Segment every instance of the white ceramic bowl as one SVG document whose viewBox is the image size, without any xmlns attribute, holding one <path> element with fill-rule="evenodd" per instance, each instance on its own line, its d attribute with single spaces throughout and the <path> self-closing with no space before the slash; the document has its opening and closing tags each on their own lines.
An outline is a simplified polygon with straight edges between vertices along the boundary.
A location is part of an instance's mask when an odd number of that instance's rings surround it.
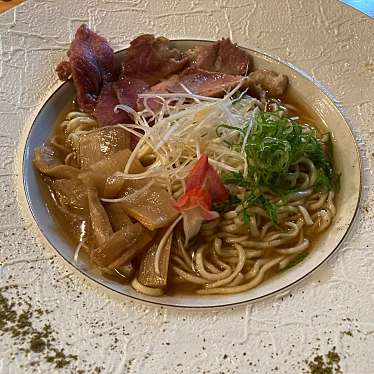
<svg viewBox="0 0 374 374">
<path fill-rule="evenodd" d="M 25 145 L 23 157 L 23 185 L 26 198 L 33 217 L 38 228 L 50 244 L 63 258 L 84 275 L 102 285 L 122 295 L 135 299 L 161 305 L 190 308 L 205 308 L 230 306 L 260 299 L 285 289 L 306 277 L 327 260 L 340 245 L 346 236 L 352 224 L 358 208 L 361 192 L 361 164 L 358 150 L 350 128 L 344 116 L 334 104 L 332 99 L 319 83 L 315 82 L 304 73 L 290 65 L 253 50 L 248 50 L 254 58 L 255 67 L 266 68 L 288 75 L 293 93 L 308 105 L 309 109 L 319 117 L 333 134 L 334 144 L 335 167 L 341 175 L 341 188 L 336 198 L 337 214 L 329 230 L 323 235 L 318 244 L 304 261 L 298 265 L 269 279 L 254 289 L 239 294 L 219 296 L 208 296 L 188 295 L 152 297 L 135 292 L 130 286 L 117 283 L 102 276 L 87 265 L 77 266 L 73 261 L 74 248 L 59 234 L 60 230 L 49 213 L 41 193 L 41 186 L 38 174 L 32 163 L 33 150 L 44 142 L 51 132 L 53 124 L 60 120 L 68 110 L 74 95 L 74 88 L 71 82 L 64 83 L 50 96 L 38 114 L 31 126 Z M 175 40 L 174 45 L 183 50 L 195 45 L 209 43 L 209 41 L 189 40 Z"/>
</svg>

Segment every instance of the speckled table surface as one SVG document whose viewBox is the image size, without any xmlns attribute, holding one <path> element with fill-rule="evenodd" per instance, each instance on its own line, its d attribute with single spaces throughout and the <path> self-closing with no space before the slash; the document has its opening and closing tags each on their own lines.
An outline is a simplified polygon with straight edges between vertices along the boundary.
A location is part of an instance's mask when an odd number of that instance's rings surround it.
<svg viewBox="0 0 374 374">
<path fill-rule="evenodd" d="M 374 373 L 374 278 L 373 189 L 368 188 L 373 183 L 374 57 L 374 21 L 359 12 L 334 0 L 297 0 L 260 2 L 253 0 L 160 1 L 120 0 L 30 0 L 0 16 L 0 306 L 0 373 L 56 372 L 149 373 L 309 373 L 315 365 L 337 373 L 368 374 Z M 85 280 L 61 262 L 57 255 L 43 245 L 17 203 L 18 143 L 21 135 L 50 93 L 59 85 L 53 68 L 61 59 L 76 29 L 82 22 L 86 22 L 98 32 L 108 37 L 115 48 L 123 47 L 138 33 L 156 33 L 175 38 L 217 38 L 228 36 L 241 45 L 258 49 L 295 64 L 323 83 L 344 107 L 352 121 L 364 163 L 364 196 L 357 221 L 351 237 L 330 261 L 302 283 L 286 292 L 253 304 L 220 311 L 188 312 L 152 307 L 117 298 Z"/>
</svg>

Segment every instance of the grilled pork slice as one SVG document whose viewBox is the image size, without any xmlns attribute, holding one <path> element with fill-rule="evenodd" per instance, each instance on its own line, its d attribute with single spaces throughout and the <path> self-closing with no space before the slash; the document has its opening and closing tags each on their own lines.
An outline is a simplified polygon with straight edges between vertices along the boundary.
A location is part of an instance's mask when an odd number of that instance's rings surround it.
<svg viewBox="0 0 374 374">
<path fill-rule="evenodd" d="M 242 88 L 247 88 L 252 95 L 258 97 L 262 97 L 265 93 L 272 97 L 279 97 L 285 92 L 288 86 L 288 80 L 287 76 L 268 70 L 257 70 L 251 73 L 246 77 L 239 75 L 233 75 L 215 72 L 211 72 L 194 68 L 188 68 L 179 75 L 173 75 L 167 80 L 163 81 L 156 85 L 152 86 L 151 91 L 155 93 L 159 93 L 186 92 L 185 88 L 195 94 L 213 97 L 218 97 L 222 96 L 241 82 L 242 82 Z M 153 108 L 157 107 L 154 104 Z"/>
<path fill-rule="evenodd" d="M 95 108 L 94 115 L 98 122 L 100 126 L 109 126 L 121 123 L 131 123 L 133 122 L 127 112 L 121 111 L 115 112 L 115 108 L 119 103 L 114 86 L 112 82 L 106 82 L 103 86 L 97 100 L 97 103 Z"/>
<path fill-rule="evenodd" d="M 241 49 L 235 44 L 234 44 L 228 39 L 223 39 L 206 46 L 197 46 L 187 51 L 187 55 L 191 58 L 191 65 L 199 69 L 200 69 L 212 72 L 218 72 L 233 75 L 246 75 L 253 70 L 253 64 L 252 57 L 245 51 Z"/>
<path fill-rule="evenodd" d="M 107 40 L 92 31 L 83 23 L 77 31 L 67 54 L 69 61 L 64 61 L 57 66 L 56 70 L 59 75 L 60 79 L 65 80 L 72 76 L 77 94 L 77 100 L 80 108 L 88 113 L 92 113 L 96 105 L 97 99 L 105 82 L 111 82 L 117 79 L 118 73 L 118 69 L 116 69 L 113 50 Z"/>
<path fill-rule="evenodd" d="M 159 92 L 186 92 L 185 88 L 195 94 L 206 96 L 217 97 L 221 96 L 237 85 L 243 78 L 243 76 L 226 74 L 217 72 L 211 72 L 194 68 L 188 68 L 179 75 L 175 75 L 164 81 L 152 87 L 151 91 L 156 93 Z"/>
<path fill-rule="evenodd" d="M 155 37 L 154 35 L 144 34 L 134 39 L 127 50 L 123 60 L 122 66 L 121 77 L 130 78 L 136 78 L 145 81 L 147 84 L 152 85 L 160 81 L 166 77 L 182 70 L 189 62 L 189 58 L 183 54 L 180 50 L 170 47 L 170 42 L 167 38 L 161 37 Z"/>
</svg>

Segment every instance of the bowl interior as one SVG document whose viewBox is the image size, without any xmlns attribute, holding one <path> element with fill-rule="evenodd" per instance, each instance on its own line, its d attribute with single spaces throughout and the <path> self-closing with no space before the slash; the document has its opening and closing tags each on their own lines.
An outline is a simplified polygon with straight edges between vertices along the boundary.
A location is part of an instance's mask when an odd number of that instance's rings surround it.
<svg viewBox="0 0 374 374">
<path fill-rule="evenodd" d="M 298 265 L 271 278 L 254 289 L 239 294 L 220 296 L 201 296 L 195 295 L 165 296 L 157 298 L 137 293 L 130 286 L 117 283 L 102 276 L 85 264 L 76 265 L 73 261 L 74 249 L 69 241 L 64 237 L 49 212 L 42 195 L 42 187 L 38 174 L 34 168 L 32 162 L 33 150 L 45 142 L 49 136 L 54 125 L 63 118 L 70 108 L 71 101 L 74 96 L 74 88 L 71 82 L 64 83 L 49 97 L 32 124 L 25 145 L 23 157 L 23 185 L 29 207 L 38 228 L 50 244 L 62 257 L 83 274 L 102 285 L 120 294 L 136 299 L 157 304 L 178 307 L 201 308 L 228 306 L 255 300 L 267 296 L 284 289 L 299 281 L 308 275 L 326 260 L 339 246 L 349 229 L 354 219 L 360 198 L 361 186 L 361 171 L 359 154 L 354 138 L 345 118 L 322 87 L 296 68 L 256 51 L 248 50 L 253 57 L 255 66 L 259 68 L 267 68 L 289 76 L 291 93 L 307 106 L 309 111 L 320 119 L 333 135 L 334 145 L 335 168 L 341 175 L 341 188 L 336 198 L 337 214 L 330 228 L 322 237 L 307 259 Z M 209 43 L 208 41 L 188 40 L 177 40 L 173 42 L 176 47 L 185 50 L 193 46 Z"/>
</svg>

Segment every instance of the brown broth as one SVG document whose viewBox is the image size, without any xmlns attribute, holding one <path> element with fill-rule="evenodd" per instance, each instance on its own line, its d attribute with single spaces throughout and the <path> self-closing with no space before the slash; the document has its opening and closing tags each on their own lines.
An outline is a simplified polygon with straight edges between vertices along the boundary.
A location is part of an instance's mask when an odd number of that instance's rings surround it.
<svg viewBox="0 0 374 374">
<path fill-rule="evenodd" d="M 286 94 L 282 97 L 282 102 L 288 105 L 291 105 L 297 109 L 295 111 L 291 110 L 289 112 L 290 116 L 298 116 L 301 124 L 305 123 L 315 127 L 320 134 L 328 133 L 328 126 L 321 118 L 311 107 L 308 103 L 303 100 L 294 90 L 291 85 L 287 90 Z"/>
<path fill-rule="evenodd" d="M 55 221 L 57 230 L 62 237 L 72 246 L 73 250 L 76 248 L 81 232 L 73 229 L 69 220 L 58 207 L 56 198 L 51 187 L 52 179 L 38 173 L 38 179 L 40 190 L 46 205 L 48 211 Z M 65 120 L 67 114 L 78 109 L 78 108 L 74 100 L 72 100 L 66 111 L 60 113 L 52 127 L 52 130 L 44 144 L 49 145 L 52 139 L 56 136 L 64 136 L 64 135 L 59 125 Z"/>
<path fill-rule="evenodd" d="M 181 282 L 168 282 L 167 293 L 169 295 L 191 295 L 196 293 L 200 286 L 187 282 Z M 310 253 L 313 252 L 324 235 L 325 231 L 321 233 L 317 233 L 312 236 L 308 235 L 308 237 L 310 240 L 310 244 L 308 249 L 301 253 L 307 253 L 306 258 L 307 259 Z M 275 266 L 267 271 L 264 276 L 263 281 L 259 284 L 261 284 L 270 279 L 280 275 L 289 270 L 288 268 L 280 270 Z M 263 256 L 269 258 L 278 256 L 278 254 L 270 256 Z M 291 267 L 300 265 L 298 263 Z M 299 263 L 301 263 L 306 259 L 304 259 Z M 224 294 L 219 296 L 224 297 Z"/>
<path fill-rule="evenodd" d="M 79 237 L 80 232 L 71 232 L 71 226 L 64 215 L 60 211 L 57 207 L 55 199 L 49 185 L 49 178 L 39 177 L 41 191 L 49 212 L 54 219 L 60 235 L 72 246 L 72 252 L 76 248 L 77 242 L 75 238 Z M 299 122 L 313 125 L 322 134 L 327 132 L 327 126 L 310 106 L 296 95 L 291 86 L 282 100 L 282 103 L 291 105 L 296 109 L 289 112 L 290 115 L 296 115 L 300 118 Z M 168 282 L 167 295 L 175 295 L 179 294 L 189 295 L 193 294 L 200 287 L 189 282 L 174 283 Z M 47 145 L 53 136 L 62 134 L 59 125 L 64 119 L 69 110 L 65 113 L 62 113 L 54 125 L 51 135 L 46 142 Z M 310 253 L 317 245 L 319 240 L 324 233 L 313 236 L 311 239 L 311 244 L 308 250 Z M 283 273 L 275 268 L 274 268 L 268 271 L 265 276 L 264 281 Z M 119 277 L 114 278 L 108 275 L 108 279 L 114 279 L 120 283 L 127 283 Z M 77 110 L 73 101 L 70 110 Z"/>
</svg>

